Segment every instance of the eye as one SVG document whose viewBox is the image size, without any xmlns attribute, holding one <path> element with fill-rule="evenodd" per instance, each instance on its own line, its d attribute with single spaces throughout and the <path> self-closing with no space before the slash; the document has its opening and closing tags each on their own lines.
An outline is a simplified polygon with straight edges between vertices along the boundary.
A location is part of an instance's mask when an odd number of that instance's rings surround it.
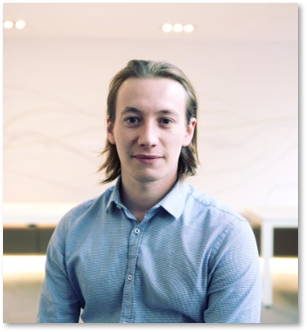
<svg viewBox="0 0 307 332">
<path fill-rule="evenodd" d="M 167 118 L 162 118 L 161 120 L 160 118 L 160 123 L 163 125 L 170 125 L 173 121 L 171 119 Z"/>
<path fill-rule="evenodd" d="M 128 123 L 130 125 L 135 125 L 140 123 L 140 119 L 137 117 L 126 117 L 124 121 Z"/>
</svg>

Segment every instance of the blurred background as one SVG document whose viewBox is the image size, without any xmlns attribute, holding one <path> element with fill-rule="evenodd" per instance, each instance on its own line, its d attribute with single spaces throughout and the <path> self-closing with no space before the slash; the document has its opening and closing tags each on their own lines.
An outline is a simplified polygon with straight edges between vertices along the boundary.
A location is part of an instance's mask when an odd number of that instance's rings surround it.
<svg viewBox="0 0 307 332">
<path fill-rule="evenodd" d="M 8 323 L 30 323 L 35 321 L 41 284 L 44 276 L 45 249 L 55 226 L 63 214 L 74 205 L 101 194 L 109 185 L 98 184 L 104 177 L 96 171 L 103 161 L 99 154 L 105 143 L 106 101 L 110 79 L 132 59 L 159 60 L 173 63 L 185 72 L 194 86 L 199 99 L 198 132 L 199 152 L 201 165 L 197 175 L 189 180 L 195 186 L 219 199 L 248 218 L 253 228 L 258 245 L 263 276 L 271 281 L 272 298 L 263 304 L 262 323 L 298 323 L 298 20 L 298 4 L 217 4 L 197 3 L 71 4 L 3 4 L 3 179 L 3 287 L 4 301 L 3 322 Z M 267 248 L 267 262 L 263 258 L 263 248 Z M 268 230 L 264 243 L 264 224 Z"/>
</svg>

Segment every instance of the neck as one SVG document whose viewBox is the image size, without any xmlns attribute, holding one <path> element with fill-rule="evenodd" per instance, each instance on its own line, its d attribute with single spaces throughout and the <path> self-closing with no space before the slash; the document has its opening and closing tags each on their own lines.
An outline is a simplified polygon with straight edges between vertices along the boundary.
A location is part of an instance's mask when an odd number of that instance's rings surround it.
<svg viewBox="0 0 307 332">
<path fill-rule="evenodd" d="M 147 211 L 157 204 L 172 188 L 176 182 L 177 178 L 172 179 L 162 179 L 157 181 L 145 182 L 141 182 L 132 178 L 128 178 L 122 175 L 121 182 L 121 199 L 125 205 L 139 221 L 142 221 Z"/>
</svg>

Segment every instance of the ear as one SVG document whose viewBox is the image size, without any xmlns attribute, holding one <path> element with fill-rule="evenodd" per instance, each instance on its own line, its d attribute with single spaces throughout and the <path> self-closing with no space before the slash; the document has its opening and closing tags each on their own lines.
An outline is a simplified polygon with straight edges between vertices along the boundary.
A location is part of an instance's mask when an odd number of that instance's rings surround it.
<svg viewBox="0 0 307 332">
<path fill-rule="evenodd" d="M 182 147 L 183 146 L 187 146 L 191 143 L 194 133 L 194 132 L 196 125 L 197 121 L 196 118 L 192 118 L 190 119 L 190 123 L 187 127 L 186 133 L 184 139 Z"/>
<path fill-rule="evenodd" d="M 107 119 L 107 137 L 110 143 L 115 145 L 115 139 L 113 133 L 113 124 L 109 121 L 111 120 Z"/>
</svg>

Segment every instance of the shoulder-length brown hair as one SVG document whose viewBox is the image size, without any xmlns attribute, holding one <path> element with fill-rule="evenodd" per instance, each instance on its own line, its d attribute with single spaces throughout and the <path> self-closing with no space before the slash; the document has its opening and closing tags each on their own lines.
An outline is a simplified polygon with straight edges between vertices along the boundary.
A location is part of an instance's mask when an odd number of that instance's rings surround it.
<svg viewBox="0 0 307 332">
<path fill-rule="evenodd" d="M 188 79 L 182 71 L 174 65 L 164 62 L 159 62 L 140 60 L 132 60 L 128 62 L 127 66 L 116 74 L 110 84 L 109 88 L 109 92 L 107 100 L 107 116 L 111 124 L 115 123 L 117 93 L 122 83 L 129 78 L 168 78 L 179 82 L 186 90 L 188 97 L 186 116 L 187 125 L 189 124 L 191 118 L 197 118 L 197 100 L 195 92 L 191 84 Z M 178 162 L 178 166 L 177 175 L 179 179 L 189 175 L 195 175 L 198 163 L 197 142 L 197 123 L 196 125 L 191 143 L 187 147 L 182 147 Z M 121 173 L 121 166 L 116 147 L 116 145 L 110 143 L 108 139 L 107 139 L 105 147 L 101 154 L 106 154 L 106 159 L 97 172 L 105 170 L 106 178 L 102 183 L 107 183 L 116 179 Z"/>
</svg>

